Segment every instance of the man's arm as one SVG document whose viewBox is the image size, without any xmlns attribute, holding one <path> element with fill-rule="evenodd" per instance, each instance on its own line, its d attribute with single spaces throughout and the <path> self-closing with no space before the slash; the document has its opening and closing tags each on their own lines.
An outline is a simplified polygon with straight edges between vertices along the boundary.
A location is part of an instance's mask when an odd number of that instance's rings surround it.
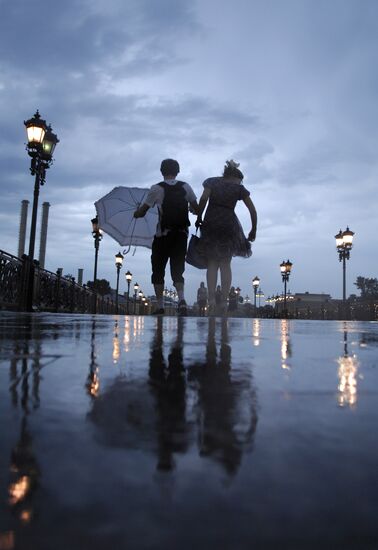
<svg viewBox="0 0 378 550">
<path fill-rule="evenodd" d="M 150 206 L 145 203 L 139 207 L 133 214 L 134 218 L 137 218 L 144 217 Z"/>
<path fill-rule="evenodd" d="M 189 210 L 192 214 L 197 215 L 198 215 L 199 211 L 199 206 L 197 202 L 197 200 L 195 200 L 189 203 Z"/>
</svg>

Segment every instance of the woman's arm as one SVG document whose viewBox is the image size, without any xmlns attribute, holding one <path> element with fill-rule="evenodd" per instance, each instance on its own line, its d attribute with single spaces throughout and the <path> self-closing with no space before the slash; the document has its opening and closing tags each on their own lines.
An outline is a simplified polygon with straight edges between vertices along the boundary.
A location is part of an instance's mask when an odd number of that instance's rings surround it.
<svg viewBox="0 0 378 550">
<path fill-rule="evenodd" d="M 243 201 L 248 209 L 250 214 L 252 227 L 250 233 L 249 231 L 248 240 L 252 242 L 254 241 L 256 237 L 257 223 L 257 213 L 254 205 L 252 201 L 249 196 L 242 200 Z"/>
<path fill-rule="evenodd" d="M 206 205 L 211 193 L 211 191 L 209 188 L 205 188 L 199 201 L 198 211 L 198 215 L 196 224 L 200 223 L 202 219 L 202 214 L 206 206 Z"/>
</svg>

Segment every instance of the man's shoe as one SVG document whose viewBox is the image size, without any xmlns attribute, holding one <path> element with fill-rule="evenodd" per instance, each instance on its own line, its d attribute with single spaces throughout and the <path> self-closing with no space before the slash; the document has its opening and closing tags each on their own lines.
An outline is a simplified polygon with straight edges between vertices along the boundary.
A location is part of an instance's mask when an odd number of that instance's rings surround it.
<svg viewBox="0 0 378 550">
<path fill-rule="evenodd" d="M 181 316 L 187 316 L 187 305 L 185 300 L 181 300 L 178 304 L 178 315 Z"/>
<path fill-rule="evenodd" d="M 152 315 L 164 315 L 165 311 L 164 308 L 160 308 L 156 309 L 153 313 L 152 311 Z"/>
</svg>

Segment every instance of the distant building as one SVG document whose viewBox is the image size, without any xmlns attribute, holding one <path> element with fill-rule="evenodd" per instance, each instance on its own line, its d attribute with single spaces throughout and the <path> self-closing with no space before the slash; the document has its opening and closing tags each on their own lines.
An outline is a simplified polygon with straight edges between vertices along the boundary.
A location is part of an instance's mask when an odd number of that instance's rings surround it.
<svg viewBox="0 0 378 550">
<path fill-rule="evenodd" d="M 296 318 L 321 319 L 332 319 L 337 318 L 339 305 L 339 301 L 332 299 L 330 294 L 320 293 L 312 293 L 307 292 L 303 293 L 287 294 L 286 307 L 289 317 Z M 278 317 L 283 314 L 284 306 L 284 298 L 282 295 L 275 298 L 275 312 Z"/>
</svg>

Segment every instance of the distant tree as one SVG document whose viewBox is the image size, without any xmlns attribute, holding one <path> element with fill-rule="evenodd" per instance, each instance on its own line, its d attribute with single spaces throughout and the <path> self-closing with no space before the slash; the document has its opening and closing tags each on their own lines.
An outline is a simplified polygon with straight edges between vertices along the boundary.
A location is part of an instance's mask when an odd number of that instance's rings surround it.
<svg viewBox="0 0 378 550">
<path fill-rule="evenodd" d="M 105 279 L 100 279 L 102 280 L 97 279 L 96 282 L 96 289 L 99 294 L 103 296 L 103 295 L 110 294 L 111 292 L 110 282 Z M 94 286 L 93 281 L 89 281 L 88 280 L 87 285 L 88 288 L 93 290 Z"/>
<path fill-rule="evenodd" d="M 73 275 L 71 274 L 65 274 L 62 276 L 66 279 L 70 280 L 74 279 Z"/>
<path fill-rule="evenodd" d="M 354 285 L 359 289 L 361 294 L 361 298 L 365 299 L 378 298 L 378 278 L 367 278 L 360 276 L 358 276 Z"/>
</svg>

